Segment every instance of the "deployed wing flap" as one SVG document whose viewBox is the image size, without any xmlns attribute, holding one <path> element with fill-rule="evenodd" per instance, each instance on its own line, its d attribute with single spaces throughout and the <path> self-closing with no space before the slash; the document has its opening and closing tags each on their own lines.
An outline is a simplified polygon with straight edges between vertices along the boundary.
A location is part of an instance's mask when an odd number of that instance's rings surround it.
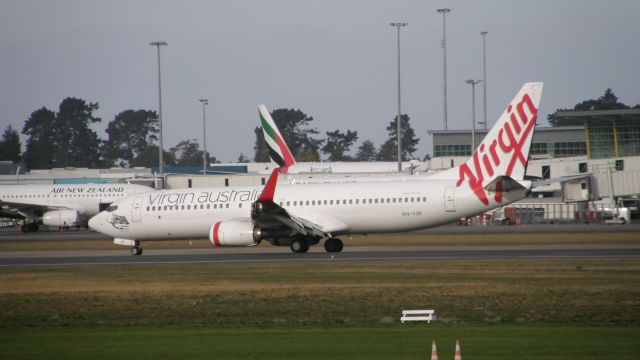
<svg viewBox="0 0 640 360">
<path fill-rule="evenodd" d="M 279 169 L 274 169 L 264 188 L 262 193 L 258 200 L 253 204 L 251 217 L 255 224 L 265 229 L 278 229 L 286 227 L 298 234 L 322 237 L 327 236 L 320 226 L 312 222 L 289 213 L 288 211 L 277 204 L 274 200 Z"/>
</svg>

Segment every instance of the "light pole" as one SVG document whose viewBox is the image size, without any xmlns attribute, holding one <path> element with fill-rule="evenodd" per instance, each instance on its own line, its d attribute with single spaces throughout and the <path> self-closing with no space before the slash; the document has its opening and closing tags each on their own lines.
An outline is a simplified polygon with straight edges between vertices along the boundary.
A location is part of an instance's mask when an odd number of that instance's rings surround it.
<svg viewBox="0 0 640 360">
<path fill-rule="evenodd" d="M 160 51 L 160 47 L 169 45 L 163 41 L 150 42 L 149 45 L 158 47 L 157 48 L 158 77 L 158 110 L 159 132 L 159 174 L 163 174 L 163 134 L 162 111 L 162 103 L 161 80 L 161 70 Z"/>
<path fill-rule="evenodd" d="M 465 81 L 466 83 L 471 85 L 472 91 L 472 119 L 471 124 L 472 122 L 471 132 L 472 136 L 471 141 L 471 153 L 472 155 L 475 149 L 475 85 L 481 82 L 483 80 L 474 80 L 470 79 Z"/>
<path fill-rule="evenodd" d="M 448 8 L 442 8 L 437 10 L 438 13 L 442 13 L 443 17 L 443 36 L 441 45 L 443 49 L 443 94 L 444 92 L 443 108 L 444 130 L 447 130 L 447 78 L 446 55 L 446 14 L 452 10 Z"/>
<path fill-rule="evenodd" d="M 487 31 L 482 31 L 481 34 L 483 38 L 483 95 L 483 121 L 484 129 L 487 130 L 487 91 L 486 68 L 486 37 Z"/>
<path fill-rule="evenodd" d="M 208 106 L 208 99 L 199 99 L 198 101 L 202 103 L 203 128 L 203 175 L 207 176 L 207 158 L 206 127 L 206 117 L 205 108 L 207 104 Z"/>
<path fill-rule="evenodd" d="M 397 28 L 397 104 L 398 108 L 397 121 L 397 135 L 398 171 L 401 172 L 402 170 L 401 143 L 401 88 L 400 65 L 400 28 L 409 24 L 405 23 L 401 23 L 390 23 L 391 26 Z"/>
</svg>

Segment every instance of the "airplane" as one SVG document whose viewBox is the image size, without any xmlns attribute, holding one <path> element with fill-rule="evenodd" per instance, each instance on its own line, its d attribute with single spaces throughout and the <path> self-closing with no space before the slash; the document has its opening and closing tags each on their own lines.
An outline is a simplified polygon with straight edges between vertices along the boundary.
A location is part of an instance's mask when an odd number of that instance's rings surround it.
<svg viewBox="0 0 640 360">
<path fill-rule="evenodd" d="M 289 246 L 294 253 L 304 253 L 323 239 L 326 252 L 340 252 L 344 247 L 340 235 L 404 232 L 423 229 L 450 223 L 458 219 L 477 215 L 522 199 L 528 195 L 533 184 L 524 177 L 543 87 L 543 83 L 525 83 L 469 159 L 457 167 L 411 181 L 398 180 L 342 183 L 290 184 L 277 182 L 281 170 L 275 168 L 264 187 L 180 189 L 158 191 L 129 197 L 111 205 L 104 211 L 90 219 L 89 226 L 97 231 L 114 237 L 114 244 L 131 246 L 132 255 L 142 254 L 141 241 L 208 238 L 214 247 L 256 246 L 263 240 L 277 246 Z"/>
<path fill-rule="evenodd" d="M 294 157 L 266 106 L 261 104 L 258 107 L 261 124 L 265 141 L 267 145 L 271 161 L 280 167 L 280 173 L 296 174 L 301 173 L 374 173 L 397 172 L 397 162 L 383 161 L 364 161 L 360 162 L 356 161 L 334 162 L 308 162 L 300 163 L 296 162 Z M 416 167 L 420 165 L 420 161 L 416 160 L 404 161 L 401 164 L 402 171 L 407 174 L 411 173 Z"/>
<path fill-rule="evenodd" d="M 35 232 L 39 229 L 38 219 L 46 226 L 63 227 L 78 226 L 84 223 L 90 218 L 106 208 L 112 203 L 125 197 L 156 190 L 143 185 L 118 183 L 110 184 L 80 184 L 74 185 L 68 184 L 62 185 L 58 184 L 48 185 L 6 185 L 0 186 L 0 217 L 23 218 L 27 221 L 22 228 L 22 232 Z"/>
</svg>

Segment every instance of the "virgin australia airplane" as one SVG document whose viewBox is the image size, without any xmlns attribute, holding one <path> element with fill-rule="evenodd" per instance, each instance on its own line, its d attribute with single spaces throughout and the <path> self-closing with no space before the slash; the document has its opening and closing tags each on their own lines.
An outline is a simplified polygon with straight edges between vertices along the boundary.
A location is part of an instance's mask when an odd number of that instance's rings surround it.
<svg viewBox="0 0 640 360">
<path fill-rule="evenodd" d="M 90 228 L 114 237 L 114 244 L 131 246 L 133 255 L 141 255 L 140 241 L 146 240 L 195 239 L 208 237 L 214 247 L 254 246 L 265 240 L 274 245 L 290 246 L 293 252 L 303 253 L 326 237 L 324 247 L 327 252 L 340 252 L 344 244 L 338 237 L 342 235 L 400 232 L 429 228 L 452 222 L 457 219 L 477 215 L 519 200 L 527 196 L 533 184 L 524 177 L 543 87 L 542 83 L 525 83 L 470 158 L 462 165 L 436 174 L 409 181 L 397 180 L 344 183 L 300 184 L 277 183 L 278 169 L 274 170 L 265 187 L 181 189 L 163 190 L 131 197 L 112 205 L 89 221 Z"/>
<path fill-rule="evenodd" d="M 41 218 L 43 225 L 61 227 L 77 226 L 106 208 L 112 203 L 132 195 L 153 191 L 155 190 L 149 187 L 135 184 L 127 184 L 115 183 L 111 184 L 50 185 L 6 185 L 0 186 L 0 216 L 18 218 L 24 218 L 26 222 L 22 229 L 25 232 L 37 231 L 39 226 L 38 222 Z"/>
</svg>

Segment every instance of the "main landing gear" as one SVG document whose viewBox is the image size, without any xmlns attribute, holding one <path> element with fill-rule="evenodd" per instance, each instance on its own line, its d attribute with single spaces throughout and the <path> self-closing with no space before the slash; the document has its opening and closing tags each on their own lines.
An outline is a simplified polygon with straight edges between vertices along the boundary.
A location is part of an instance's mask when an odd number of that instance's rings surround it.
<svg viewBox="0 0 640 360">
<path fill-rule="evenodd" d="M 131 248 L 131 255 L 135 256 L 139 256 L 142 255 L 143 251 L 143 249 L 142 248 L 138 246 L 135 246 Z"/>
<path fill-rule="evenodd" d="M 38 223 L 34 223 L 27 223 L 21 226 L 21 229 L 23 233 L 37 232 L 39 228 L 39 227 Z"/>
<path fill-rule="evenodd" d="M 295 253 L 306 253 L 309 249 L 311 242 L 307 239 L 303 237 L 299 237 L 291 241 L 290 246 L 291 251 Z M 343 248 L 343 242 L 338 238 L 330 238 L 325 241 L 324 246 L 325 250 L 330 253 L 340 252 Z M 316 240 L 313 244 L 317 243 Z"/>
<path fill-rule="evenodd" d="M 290 248 L 292 252 L 297 253 L 306 253 L 309 249 L 310 246 L 308 241 L 307 240 L 307 239 L 300 237 L 302 238 L 297 238 L 291 241 Z"/>
<path fill-rule="evenodd" d="M 343 248 L 343 242 L 338 238 L 330 238 L 325 241 L 324 246 L 324 247 L 326 251 L 331 253 L 336 252 L 341 252 Z"/>
</svg>

